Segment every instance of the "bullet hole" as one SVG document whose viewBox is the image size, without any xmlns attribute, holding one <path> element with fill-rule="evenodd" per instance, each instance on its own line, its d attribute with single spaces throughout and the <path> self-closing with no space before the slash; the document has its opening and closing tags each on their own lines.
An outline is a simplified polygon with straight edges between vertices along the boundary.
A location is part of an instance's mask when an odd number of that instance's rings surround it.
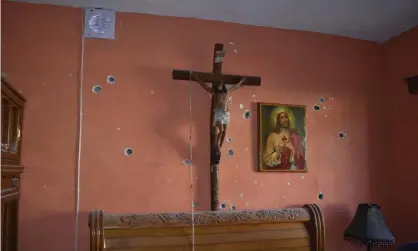
<svg viewBox="0 0 418 251">
<path fill-rule="evenodd" d="M 228 149 L 227 150 L 227 155 L 230 156 L 234 156 L 235 155 L 234 151 L 230 148 Z"/>
<path fill-rule="evenodd" d="M 199 204 L 198 202 L 194 201 L 192 203 L 192 208 L 196 208 Z"/>
<path fill-rule="evenodd" d="M 113 76 L 109 75 L 107 78 L 107 83 L 110 84 L 115 84 L 116 82 L 116 78 Z"/>
<path fill-rule="evenodd" d="M 239 109 L 244 109 L 244 105 L 242 104 L 241 103 L 239 107 L 241 108 Z"/>
<path fill-rule="evenodd" d="M 236 206 L 234 205 L 232 205 L 231 208 L 232 211 L 236 211 Z"/>
<path fill-rule="evenodd" d="M 183 164 L 186 165 L 191 165 L 192 163 L 192 161 L 188 159 L 184 159 L 186 160 L 183 160 Z"/>
<path fill-rule="evenodd" d="M 313 108 L 315 111 L 319 111 L 320 110 L 320 106 L 318 105 L 314 105 Z"/>
<path fill-rule="evenodd" d="M 291 184 L 290 182 L 287 183 L 289 187 Z"/>
<path fill-rule="evenodd" d="M 318 102 L 322 103 L 326 100 L 322 97 L 319 97 L 318 100 Z"/>
<path fill-rule="evenodd" d="M 259 182 L 256 180 L 252 183 L 257 184 Z"/>
<path fill-rule="evenodd" d="M 343 139 L 344 138 L 346 137 L 346 133 L 342 132 L 339 133 L 339 138 Z"/>
<path fill-rule="evenodd" d="M 251 96 L 254 98 L 257 96 L 254 94 Z"/>
<path fill-rule="evenodd" d="M 228 99 L 229 102 L 232 102 L 232 98 L 231 95 Z"/>
<path fill-rule="evenodd" d="M 98 93 L 102 91 L 102 87 L 99 85 L 95 85 L 94 87 L 93 85 L 92 92 L 94 93 Z"/>
<path fill-rule="evenodd" d="M 332 97 L 329 97 L 330 100 L 334 100 L 334 97 L 330 96 Z"/>
<path fill-rule="evenodd" d="M 323 200 L 324 196 L 322 192 L 319 192 L 317 197 L 318 197 L 319 200 Z"/>
<path fill-rule="evenodd" d="M 246 110 L 243 114 L 243 118 L 245 119 L 249 119 L 251 116 L 251 111 L 250 110 Z"/>
<path fill-rule="evenodd" d="M 240 197 L 243 198 L 243 193 L 242 194 L 241 192 Z"/>
<path fill-rule="evenodd" d="M 131 156 L 133 153 L 133 149 L 129 148 L 126 148 L 125 151 L 125 155 L 127 156 Z"/>
<path fill-rule="evenodd" d="M 154 94 L 156 93 L 153 91 L 151 91 L 152 96 Z"/>
<path fill-rule="evenodd" d="M 234 52 L 237 53 L 239 51 L 235 49 L 234 48 Z"/>
<path fill-rule="evenodd" d="M 235 43 L 233 42 L 229 42 L 229 44 L 233 45 Z"/>
<path fill-rule="evenodd" d="M 230 137 L 228 137 L 226 141 L 230 143 L 232 142 L 232 138 Z"/>
<path fill-rule="evenodd" d="M 246 206 L 248 207 L 249 206 L 249 202 L 246 202 Z"/>
<path fill-rule="evenodd" d="M 302 176 L 301 179 L 304 179 L 306 177 Z"/>
<path fill-rule="evenodd" d="M 220 206 L 221 209 L 225 209 L 227 205 L 224 203 L 223 202 Z"/>
</svg>

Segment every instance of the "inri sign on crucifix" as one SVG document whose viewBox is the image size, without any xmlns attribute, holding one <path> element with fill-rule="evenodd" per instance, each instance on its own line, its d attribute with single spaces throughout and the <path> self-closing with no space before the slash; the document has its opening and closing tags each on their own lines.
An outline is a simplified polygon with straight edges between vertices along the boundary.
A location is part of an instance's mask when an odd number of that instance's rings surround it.
<svg viewBox="0 0 418 251">
<path fill-rule="evenodd" d="M 212 94 L 210 126 L 210 147 L 211 151 L 210 155 L 211 175 L 211 210 L 215 211 L 219 209 L 219 188 L 218 181 L 219 171 L 218 166 L 220 161 L 222 145 L 224 141 L 228 125 L 230 121 L 230 114 L 228 104 L 228 94 L 232 91 L 244 85 L 257 86 L 261 85 L 261 77 L 222 74 L 222 64 L 225 54 L 223 50 L 223 44 L 215 44 L 213 64 L 213 73 L 201 72 L 193 72 L 185 70 L 173 70 L 173 80 L 186 80 L 198 82 L 205 90 Z"/>
</svg>

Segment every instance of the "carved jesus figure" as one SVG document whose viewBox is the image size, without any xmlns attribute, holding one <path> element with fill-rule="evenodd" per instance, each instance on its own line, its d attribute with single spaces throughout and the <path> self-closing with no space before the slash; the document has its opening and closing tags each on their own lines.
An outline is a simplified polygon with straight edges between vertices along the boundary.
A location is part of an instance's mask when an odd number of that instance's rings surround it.
<svg viewBox="0 0 418 251">
<path fill-rule="evenodd" d="M 199 84 L 207 91 L 212 94 L 212 99 L 214 103 L 213 114 L 213 122 L 212 127 L 214 131 L 215 137 L 215 142 L 218 152 L 222 147 L 226 134 L 227 127 L 230 122 L 230 113 L 228 105 L 228 94 L 232 91 L 238 89 L 247 79 L 243 78 L 237 83 L 233 85 L 227 85 L 222 82 L 217 84 L 213 84 L 211 88 L 206 82 L 200 80 L 197 75 L 194 75 Z"/>
</svg>

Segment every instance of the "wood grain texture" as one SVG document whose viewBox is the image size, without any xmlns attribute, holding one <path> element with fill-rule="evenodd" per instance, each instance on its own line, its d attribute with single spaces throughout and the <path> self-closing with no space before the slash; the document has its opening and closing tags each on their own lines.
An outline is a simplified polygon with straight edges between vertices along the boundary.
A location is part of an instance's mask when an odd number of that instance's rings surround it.
<svg viewBox="0 0 418 251">
<path fill-rule="evenodd" d="M 187 213 L 116 214 L 105 214 L 101 210 L 91 212 L 89 216 L 90 238 L 90 251 L 102 251 L 106 250 L 121 251 L 148 250 L 146 251 L 185 250 L 197 250 L 206 251 L 219 250 L 223 251 L 230 250 L 248 251 L 253 250 L 263 250 L 324 251 L 324 224 L 322 214 L 318 206 L 312 203 L 300 208 L 248 211 L 215 211 Z"/>
</svg>

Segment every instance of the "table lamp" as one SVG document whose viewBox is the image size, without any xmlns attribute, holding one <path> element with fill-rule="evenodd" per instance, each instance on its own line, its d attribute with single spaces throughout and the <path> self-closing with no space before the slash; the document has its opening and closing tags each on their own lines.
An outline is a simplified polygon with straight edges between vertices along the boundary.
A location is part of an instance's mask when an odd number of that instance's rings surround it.
<svg viewBox="0 0 418 251">
<path fill-rule="evenodd" d="M 358 205 L 356 213 L 349 226 L 344 232 L 344 239 L 352 244 L 363 245 L 367 246 L 367 250 L 371 251 L 372 247 L 388 247 L 392 246 L 395 242 L 395 238 L 391 232 L 386 225 L 382 214 L 379 205 L 375 204 L 367 204 L 363 203 Z"/>
</svg>

